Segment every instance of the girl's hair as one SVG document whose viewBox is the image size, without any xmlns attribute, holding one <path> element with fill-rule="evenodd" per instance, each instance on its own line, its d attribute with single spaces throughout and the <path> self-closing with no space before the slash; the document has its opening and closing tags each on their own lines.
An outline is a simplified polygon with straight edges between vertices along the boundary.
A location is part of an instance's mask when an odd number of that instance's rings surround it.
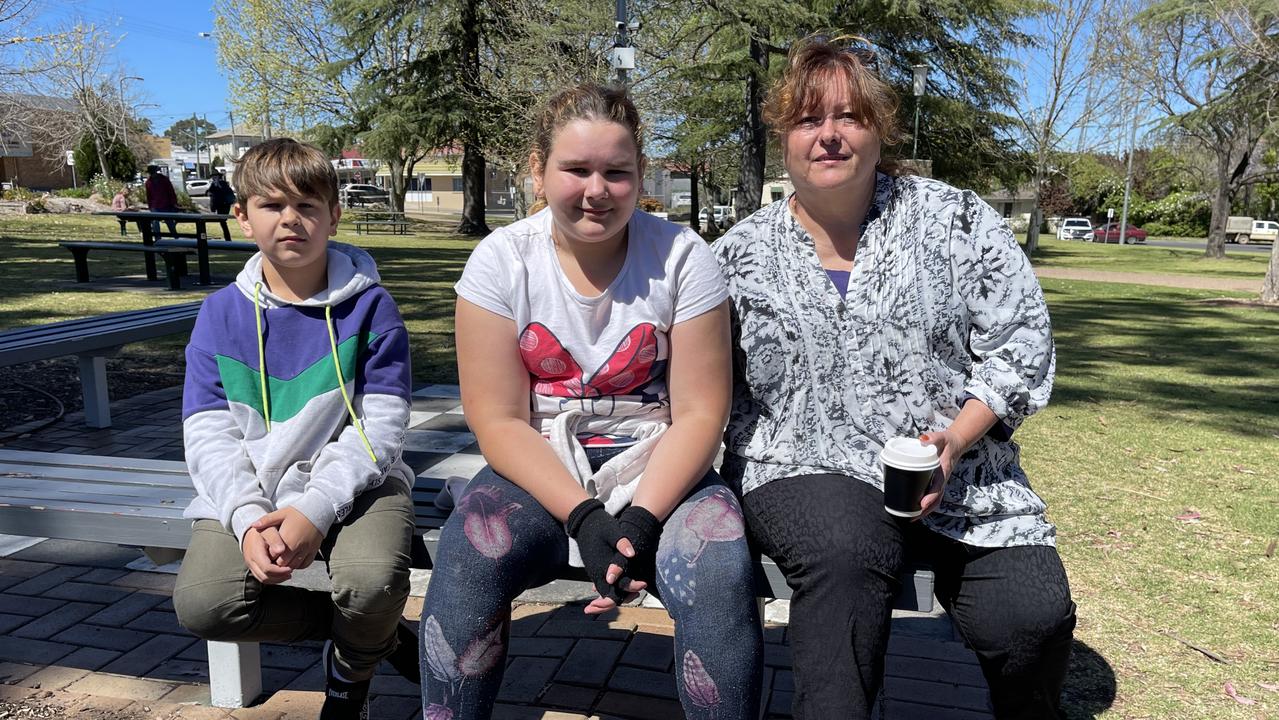
<svg viewBox="0 0 1279 720">
<path fill-rule="evenodd" d="M 637 158 L 643 155 L 642 127 L 638 111 L 623 87 L 582 84 L 561 90 L 551 96 L 536 114 L 531 152 L 543 166 L 550 154 L 555 135 L 565 126 L 577 120 L 602 121 L 615 122 L 628 129 L 635 144 Z"/>
<path fill-rule="evenodd" d="M 828 82 L 833 79 L 847 87 L 852 112 L 859 122 L 874 130 L 884 145 L 891 146 L 900 143 L 902 135 L 897 116 L 899 102 L 896 92 L 878 76 L 876 55 L 867 40 L 856 36 L 843 36 L 832 38 L 822 35 L 811 35 L 796 43 L 791 48 L 786 69 L 770 90 L 763 109 L 765 121 L 776 135 L 784 135 L 797 125 L 800 119 L 820 105 Z"/>
<path fill-rule="evenodd" d="M 256 145 L 246 152 L 237 165 L 235 176 L 235 188 L 239 197 L 245 201 L 252 196 L 266 196 L 273 192 L 288 194 L 296 193 L 324 199 L 332 209 L 338 204 L 338 180 L 336 172 L 326 155 L 314 146 L 288 138 L 275 138 Z"/>
</svg>

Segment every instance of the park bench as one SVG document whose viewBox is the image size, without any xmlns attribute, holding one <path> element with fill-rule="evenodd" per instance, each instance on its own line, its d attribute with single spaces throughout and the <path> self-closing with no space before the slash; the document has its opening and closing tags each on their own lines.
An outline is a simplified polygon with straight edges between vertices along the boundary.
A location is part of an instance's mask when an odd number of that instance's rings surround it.
<svg viewBox="0 0 1279 720">
<path fill-rule="evenodd" d="M 85 241 L 63 241 L 58 244 L 68 249 L 72 254 L 75 263 L 76 283 L 86 283 L 90 281 L 88 265 L 88 254 L 91 250 L 132 252 L 143 253 L 149 256 L 160 256 L 164 261 L 169 290 L 180 290 L 180 279 L 186 272 L 186 258 L 192 251 L 172 246 L 147 245 L 129 242 Z"/>
<path fill-rule="evenodd" d="M 386 232 L 396 234 L 407 234 L 412 223 L 406 220 L 384 219 L 356 219 L 353 222 L 357 235 L 364 234 L 370 234 L 374 232 Z"/>
<path fill-rule="evenodd" d="M 0 447 L 0 526 L 9 534 L 111 543 L 141 548 L 159 565 L 178 559 L 190 540 L 191 522 L 181 515 L 195 493 L 184 462 L 9 450 Z M 244 707 L 262 692 L 259 643 L 207 642 L 212 704 L 221 707 Z M 435 503 L 448 477 L 434 477 L 429 469 L 417 476 L 412 494 L 417 528 L 412 555 L 412 567 L 430 569 L 441 529 L 451 512 Z M 913 567 L 902 575 L 903 588 L 895 604 L 898 609 L 930 611 L 932 604 L 932 571 Z M 790 598 L 790 592 L 777 566 L 765 557 L 756 562 L 755 593 L 762 598 Z M 561 579 L 586 581 L 584 570 L 570 568 L 561 574 Z"/>
<path fill-rule="evenodd" d="M 123 345 L 173 334 L 189 332 L 193 326 L 201 303 L 194 302 L 132 311 L 114 313 L 0 332 L 0 367 L 73 355 L 79 357 L 79 373 L 83 392 L 85 421 L 89 427 L 102 428 L 110 427 L 109 397 L 105 366 L 106 358 L 112 356 Z"/>
</svg>

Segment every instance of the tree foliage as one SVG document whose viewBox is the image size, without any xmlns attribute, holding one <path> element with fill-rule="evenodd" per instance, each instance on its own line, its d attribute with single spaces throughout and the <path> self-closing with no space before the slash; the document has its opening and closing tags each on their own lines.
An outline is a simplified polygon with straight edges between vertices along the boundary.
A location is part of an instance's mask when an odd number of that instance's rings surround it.
<svg viewBox="0 0 1279 720">
<path fill-rule="evenodd" d="M 188 150 L 201 149 L 207 149 L 207 137 L 218 130 L 216 125 L 204 119 L 192 117 L 181 119 L 172 124 L 164 133 L 164 137 L 168 138 L 174 143 Z"/>
</svg>

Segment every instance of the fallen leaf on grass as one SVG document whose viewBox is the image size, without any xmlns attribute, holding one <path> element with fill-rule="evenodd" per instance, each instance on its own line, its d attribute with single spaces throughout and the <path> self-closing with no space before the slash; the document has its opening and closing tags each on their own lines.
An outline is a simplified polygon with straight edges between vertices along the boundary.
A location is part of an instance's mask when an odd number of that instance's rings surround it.
<svg viewBox="0 0 1279 720">
<path fill-rule="evenodd" d="M 1240 473 L 1250 475 L 1255 475 L 1260 474 L 1256 471 L 1252 470 L 1240 465 L 1235 465 L 1231 468 Z"/>
<path fill-rule="evenodd" d="M 1269 558 L 1273 558 L 1275 556 L 1277 545 L 1279 545 L 1279 540 L 1272 539 L 1268 545 L 1265 551 L 1265 557 Z"/>
<path fill-rule="evenodd" d="M 1182 515 L 1176 516 L 1177 520 L 1187 523 L 1195 523 L 1201 521 L 1201 514 L 1193 509 L 1187 509 Z"/>
<path fill-rule="evenodd" d="M 1256 684 L 1260 687 L 1271 692 L 1279 692 L 1279 683 L 1273 683 L 1257 682 Z"/>
<path fill-rule="evenodd" d="M 1230 681 L 1226 681 L 1224 687 L 1225 694 L 1238 703 L 1245 705 L 1252 705 L 1256 703 L 1256 701 L 1242 696 L 1237 693 L 1233 685 Z"/>
<path fill-rule="evenodd" d="M 1099 415 L 1097 418 L 1098 423 L 1104 427 L 1108 426 L 1108 424 L 1105 418 L 1104 417 Z"/>
</svg>

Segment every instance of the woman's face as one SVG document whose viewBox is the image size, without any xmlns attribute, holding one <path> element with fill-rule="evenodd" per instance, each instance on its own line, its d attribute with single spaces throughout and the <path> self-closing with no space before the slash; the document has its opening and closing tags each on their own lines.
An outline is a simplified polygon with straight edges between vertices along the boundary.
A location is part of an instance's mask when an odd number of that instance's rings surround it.
<svg viewBox="0 0 1279 720">
<path fill-rule="evenodd" d="M 532 158 L 535 192 L 544 196 L 552 214 L 555 227 L 561 240 L 590 243 L 620 240 L 636 205 L 640 191 L 642 166 L 637 147 L 628 128 L 615 122 L 599 120 L 576 120 L 565 125 L 555 134 L 548 157 L 541 163 L 537 157 Z"/>
<path fill-rule="evenodd" d="M 873 181 L 875 167 L 880 159 L 880 138 L 874 130 L 854 118 L 847 85 L 838 74 L 832 74 L 827 81 L 815 107 L 808 109 L 787 133 L 783 145 L 783 162 L 798 193 L 808 190 L 827 190 L 862 187 Z"/>
</svg>

